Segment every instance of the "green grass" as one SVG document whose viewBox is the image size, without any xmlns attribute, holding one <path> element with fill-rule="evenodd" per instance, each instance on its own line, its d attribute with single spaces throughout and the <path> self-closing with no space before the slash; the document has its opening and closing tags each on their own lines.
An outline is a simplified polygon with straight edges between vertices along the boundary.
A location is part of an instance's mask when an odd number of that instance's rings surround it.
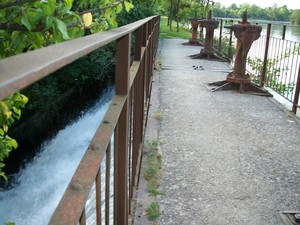
<svg viewBox="0 0 300 225">
<path fill-rule="evenodd" d="M 163 16 L 161 17 L 160 28 L 160 39 L 167 39 L 178 38 L 187 39 L 187 40 L 191 38 L 191 30 L 185 27 L 184 27 L 180 24 L 179 28 L 179 32 L 177 32 L 177 30 L 176 25 L 177 27 L 176 21 L 173 21 L 172 24 L 172 30 L 171 32 L 168 24 L 167 26 L 167 21 L 168 21 L 167 17 Z"/>
<path fill-rule="evenodd" d="M 148 183 L 148 191 L 151 196 L 156 196 L 161 194 L 161 192 L 159 189 L 161 177 L 162 161 L 161 156 L 158 152 L 158 148 L 159 142 L 158 140 L 152 140 L 149 144 L 149 151 L 147 159 L 148 165 L 148 166 L 144 174 L 144 176 Z"/>
<path fill-rule="evenodd" d="M 158 218 L 161 214 L 158 203 L 154 201 L 154 202 L 151 203 L 147 209 L 147 212 L 149 220 L 154 220 Z"/>
<path fill-rule="evenodd" d="M 144 177 L 148 184 L 147 186 L 148 188 L 149 197 L 151 197 L 151 202 L 147 209 L 146 210 L 148 217 L 149 220 L 155 220 L 160 217 L 161 213 L 159 207 L 159 205 L 156 199 L 156 196 L 163 194 L 159 188 L 161 179 L 162 171 L 162 160 L 161 155 L 158 151 L 160 143 L 157 139 L 154 139 L 148 142 L 147 163 L 147 167 L 144 173 Z"/>
</svg>

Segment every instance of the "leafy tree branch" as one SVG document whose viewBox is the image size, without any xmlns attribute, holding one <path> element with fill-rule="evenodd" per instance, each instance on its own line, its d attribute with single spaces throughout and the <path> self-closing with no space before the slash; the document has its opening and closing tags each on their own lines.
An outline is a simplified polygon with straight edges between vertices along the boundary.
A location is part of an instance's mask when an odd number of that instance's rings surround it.
<svg viewBox="0 0 300 225">
<path fill-rule="evenodd" d="M 18 0 L 20 1 L 7 2 L 9 3 L 0 4 L 0 9 L 6 9 L 14 6 L 18 6 L 23 4 L 26 3 L 35 2 L 38 0 Z"/>
</svg>

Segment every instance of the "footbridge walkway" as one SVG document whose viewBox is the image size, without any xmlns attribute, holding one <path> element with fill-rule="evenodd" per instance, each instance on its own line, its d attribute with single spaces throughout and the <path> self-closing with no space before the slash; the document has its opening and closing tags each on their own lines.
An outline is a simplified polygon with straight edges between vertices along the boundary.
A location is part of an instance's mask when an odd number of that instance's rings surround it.
<svg viewBox="0 0 300 225">
<path fill-rule="evenodd" d="M 292 224 L 287 218 L 300 208 L 300 126 L 299 119 L 279 105 L 274 98 L 243 94 L 232 91 L 211 92 L 206 86 L 207 83 L 223 80 L 231 69 L 227 63 L 219 61 L 192 59 L 188 56 L 199 53 L 199 47 L 181 45 L 186 41 L 178 39 L 160 41 L 157 58 L 161 63 L 161 70 L 154 73 L 154 79 L 149 120 L 145 140 L 158 139 L 160 143 L 160 150 L 163 160 L 161 187 L 162 194 L 157 199 L 162 214 L 157 223 L 161 225 L 179 224 L 184 225 L 259 225 L 266 224 L 275 225 Z M 148 204 L 144 194 L 141 189 L 138 201 L 140 206 L 135 224 L 144 224 L 143 207 Z M 154 119 L 157 112 L 162 116 L 160 120 Z"/>
</svg>

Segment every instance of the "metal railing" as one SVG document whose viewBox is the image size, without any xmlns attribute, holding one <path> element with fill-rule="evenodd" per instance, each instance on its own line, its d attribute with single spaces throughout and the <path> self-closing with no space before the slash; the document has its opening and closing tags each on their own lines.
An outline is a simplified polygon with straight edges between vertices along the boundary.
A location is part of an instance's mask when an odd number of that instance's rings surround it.
<svg viewBox="0 0 300 225">
<path fill-rule="evenodd" d="M 141 159 L 142 143 L 151 93 L 153 63 L 158 43 L 159 25 L 160 17 L 153 16 L 113 30 L 88 36 L 19 55 L 0 60 L 0 100 L 38 81 L 44 77 L 93 51 L 110 43 L 116 41 L 115 95 L 109 108 L 100 124 L 66 190 L 49 223 L 57 225 L 86 224 L 86 203 L 91 191 L 96 193 L 96 206 L 94 210 L 96 217 L 97 224 L 110 224 L 111 216 L 114 224 L 128 224 L 133 211 L 135 194 L 138 180 Z M 131 37 L 134 33 L 135 37 L 134 59 L 131 64 Z M 104 199 L 101 193 L 101 179 L 105 176 L 105 190 Z M 101 173 L 101 164 L 104 159 L 106 163 L 105 174 Z M 111 189 L 113 189 L 113 204 L 110 200 Z M 113 163 L 113 174 L 109 172 Z M 109 187 L 112 182 L 114 187 Z"/>
<path fill-rule="evenodd" d="M 285 40 L 285 36 L 286 26 L 283 26 L 283 30 L 282 37 L 271 37 L 272 24 L 267 24 L 266 34 L 262 34 L 260 38 L 253 43 L 248 55 L 247 69 L 252 76 L 252 79 L 262 87 L 265 86 L 271 89 L 292 103 L 292 112 L 296 114 L 299 107 L 300 107 L 298 102 L 299 98 L 300 84 L 300 42 Z"/>
<path fill-rule="evenodd" d="M 270 88 L 290 102 L 292 103 L 292 112 L 296 114 L 298 109 L 300 108 L 299 103 L 300 81 L 300 43 L 292 40 L 286 40 L 287 29 L 292 33 L 296 29 L 300 30 L 300 26 L 289 26 L 285 24 L 269 24 L 263 23 L 258 25 L 262 25 L 263 29 L 261 36 L 258 40 L 254 41 L 248 55 L 247 70 L 252 76 L 253 81 L 260 85 L 261 87 L 265 86 Z M 236 41 L 232 31 L 228 29 L 224 29 L 224 25 L 228 23 L 231 24 L 239 21 L 220 19 L 219 28 L 215 32 L 214 50 L 220 54 L 230 62 L 230 61 L 234 60 L 234 48 Z M 272 26 L 276 27 L 276 31 L 272 30 Z"/>
</svg>

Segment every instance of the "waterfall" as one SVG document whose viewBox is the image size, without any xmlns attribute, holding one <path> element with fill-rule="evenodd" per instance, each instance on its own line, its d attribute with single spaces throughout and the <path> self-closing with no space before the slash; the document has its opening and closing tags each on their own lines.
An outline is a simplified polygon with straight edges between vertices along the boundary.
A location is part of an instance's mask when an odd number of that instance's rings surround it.
<svg viewBox="0 0 300 225">
<path fill-rule="evenodd" d="M 109 106 L 113 95 L 112 87 L 93 107 L 85 112 L 77 119 L 63 129 L 59 131 L 55 137 L 44 142 L 41 147 L 41 151 L 35 156 L 33 160 L 26 165 L 19 173 L 15 175 L 15 183 L 11 189 L 0 191 L 0 225 L 9 221 L 14 222 L 18 225 L 41 225 L 48 224 L 52 214 L 57 206 L 75 171 L 90 142 Z"/>
</svg>

